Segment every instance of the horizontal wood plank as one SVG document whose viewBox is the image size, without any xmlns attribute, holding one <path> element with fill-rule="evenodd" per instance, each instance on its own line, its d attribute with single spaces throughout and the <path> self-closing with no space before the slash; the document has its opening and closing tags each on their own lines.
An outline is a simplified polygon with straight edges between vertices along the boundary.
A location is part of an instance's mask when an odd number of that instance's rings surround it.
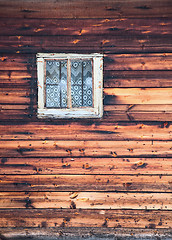
<svg viewBox="0 0 172 240">
<path fill-rule="evenodd" d="M 152 210 L 172 210 L 172 193 L 134 193 L 128 192 L 124 193 L 114 192 L 61 192 L 42 192 L 4 192 L 0 193 L 0 208 L 57 208 L 61 208 L 92 209 L 136 209 L 145 210 L 143 209 Z"/>
<path fill-rule="evenodd" d="M 79 141 L 54 141 L 50 140 L 34 141 L 33 140 L 27 141 L 17 141 L 12 140 L 10 141 L 0 141 L 0 153 L 2 157 L 112 157 L 114 152 L 116 153 L 115 156 L 122 157 L 171 157 L 172 153 L 171 142 L 169 141 L 83 141 L 85 140 Z"/>
<path fill-rule="evenodd" d="M 150 14 L 149 18 L 135 18 L 131 19 L 125 18 L 121 19 L 119 18 L 115 19 L 113 18 L 109 19 L 103 18 L 93 19 L 89 18 L 83 19 L 84 18 L 64 19 L 41 19 L 37 18 L 33 19 L 25 18 L 22 19 L 18 18 L 1 18 L 0 25 L 1 30 L 0 35 L 13 36 L 11 35 L 20 36 L 52 36 L 59 35 L 64 36 L 64 35 L 68 36 L 72 35 L 79 36 L 83 35 L 86 36 L 94 34 L 95 35 L 112 35 L 114 36 L 121 35 L 124 37 L 129 34 L 133 36 L 143 35 L 151 36 L 171 34 L 172 21 L 171 18 L 151 18 L 154 16 Z"/>
<path fill-rule="evenodd" d="M 104 88 L 104 96 L 113 96 L 114 104 L 114 105 L 119 104 L 172 104 L 172 95 L 171 88 Z"/>
<path fill-rule="evenodd" d="M 11 92 L 10 93 L 6 91 L 7 92 L 1 92 L 0 95 L 0 104 L 5 104 L 3 103 L 8 104 L 14 103 L 19 104 L 25 104 L 30 102 L 29 96 L 29 92 L 19 92 L 15 93 Z"/>
<path fill-rule="evenodd" d="M 126 158 L 120 158 L 112 152 L 113 156 L 110 158 L 89 158 L 85 157 L 79 158 L 68 157 L 64 158 L 33 158 L 22 157 L 18 158 L 10 158 L 2 157 L 1 160 L 0 174 L 62 174 L 125 174 L 144 174 L 148 175 L 153 174 L 159 174 L 172 175 L 171 158 L 157 158 L 153 157 L 149 158 L 134 158 L 130 157 Z"/>
<path fill-rule="evenodd" d="M 132 104 L 128 105 L 108 105 L 104 107 L 104 120 L 113 121 L 140 121 L 163 121 L 164 119 L 164 123 L 167 121 L 171 121 L 172 117 L 171 109 L 171 105 L 164 104 L 160 105 L 156 104 L 143 104 L 134 105 L 136 104 Z M 108 104 L 112 104 L 116 100 L 113 98 L 109 98 L 105 100 L 107 105 Z"/>
<path fill-rule="evenodd" d="M 166 113 L 160 112 L 152 112 L 146 111 L 144 112 L 135 112 L 130 114 L 122 113 L 108 113 L 104 119 L 105 121 L 112 122 L 116 122 L 116 121 L 120 122 L 127 121 L 127 120 L 132 122 L 143 121 L 155 121 L 153 122 L 160 121 L 171 121 L 172 117 L 172 113 L 164 112 Z"/>
<path fill-rule="evenodd" d="M 171 87 L 172 85 L 171 75 L 171 71 L 148 70 L 148 71 L 144 69 L 142 70 L 125 70 L 119 70 L 121 71 L 116 70 L 112 70 L 108 71 L 109 70 L 104 71 L 104 87 L 123 87 L 130 88 L 135 87 L 146 88 L 151 87 L 149 88 L 166 87 Z M 123 65 L 122 63 L 121 68 Z M 125 57 L 124 60 L 125 62 Z"/>
<path fill-rule="evenodd" d="M 104 57 L 104 66 L 105 70 L 153 70 L 172 70 L 172 56 L 171 54 L 167 54 L 163 53 L 165 54 L 119 54 L 121 55 L 113 54 L 105 54 Z"/>
<path fill-rule="evenodd" d="M 71 2 L 69 1 L 62 1 L 56 2 L 49 0 L 45 5 L 44 1 L 35 1 L 34 4 L 29 1 L 20 1 L 22 0 L 14 1 L 11 0 L 7 2 L 5 0 L 1 0 L 1 7 L 0 16 L 7 18 L 11 17 L 20 18 L 103 18 L 117 18 L 121 19 L 127 17 L 141 17 L 145 18 L 150 17 L 171 17 L 171 3 L 167 0 L 162 1 L 158 0 L 159 1 L 152 0 L 151 2 L 147 0 L 145 1 L 142 0 L 138 1 L 131 1 L 127 2 L 122 0 L 115 2 L 111 0 L 106 1 L 106 2 L 102 0 L 98 2 L 98 5 L 96 0 L 92 1 L 78 1 L 76 0 Z"/>
<path fill-rule="evenodd" d="M 2 238 L 2 236 L 6 237 L 7 240 L 14 240 L 17 238 L 18 240 L 22 240 L 23 236 L 26 238 L 31 238 L 35 240 L 40 238 L 40 235 L 44 240 L 48 240 L 51 238 L 57 238 L 62 236 L 62 235 L 70 239 L 75 238 L 79 239 L 80 237 L 84 238 L 93 237 L 97 240 L 100 238 L 104 238 L 103 239 L 111 237 L 116 238 L 114 237 L 119 238 L 119 236 L 121 240 L 125 240 L 130 238 L 134 235 L 136 239 L 145 238 L 155 237 L 164 238 L 171 238 L 171 230 L 167 228 L 159 228 L 158 226 L 149 224 L 149 225 L 144 226 L 146 227 L 141 229 L 137 228 L 133 228 L 129 227 L 125 228 L 120 228 L 120 223 L 119 225 L 114 227 L 115 228 L 107 227 L 71 227 L 65 226 L 67 227 L 60 226 L 62 227 L 56 227 L 58 226 L 48 228 L 41 225 L 44 225 L 42 224 L 37 228 L 32 227 L 26 228 L 28 229 L 24 228 L 17 227 L 12 229 L 8 227 L 9 228 L 0 228 L 1 236 Z"/>
<path fill-rule="evenodd" d="M 164 228 L 166 229 L 171 227 L 172 221 L 171 211 L 159 211 L 151 210 L 153 211 L 139 210 L 91 210 L 63 209 L 7 209 L 5 210 L 0 210 L 0 223 L 1 227 L 22 227 L 26 228 L 26 226 L 35 228 L 42 227 L 77 227 L 96 227 L 103 228 L 101 227 L 118 228 L 140 228 L 145 229 Z"/>
<path fill-rule="evenodd" d="M 164 122 L 172 120 L 171 105 L 165 104 L 160 105 L 156 104 L 146 104 L 141 105 L 143 104 L 134 105 L 136 104 L 124 105 L 116 105 L 114 104 L 115 100 L 115 97 L 109 97 L 108 95 L 108 99 L 106 96 L 105 101 L 105 103 L 110 105 L 108 107 L 108 105 L 104 107 L 104 112 L 103 121 L 109 121 L 107 122 L 118 121 L 164 121 Z"/>
<path fill-rule="evenodd" d="M 83 140 L 124 140 L 137 140 L 141 141 L 146 140 L 171 140 L 172 134 L 172 126 L 169 122 L 157 123 L 151 124 L 153 123 L 117 123 L 114 125 L 110 123 L 103 122 L 97 123 L 91 122 L 93 123 L 88 124 L 88 122 L 63 122 L 63 124 L 58 123 L 60 124 L 41 122 L 35 122 L 21 125 L 16 123 L 10 124 L 0 124 L 0 131 L 1 132 L 0 139 L 3 140 L 12 140 L 10 139 L 19 140 Z M 137 105 L 132 106 L 132 108 L 128 105 L 121 106 L 121 105 L 115 107 L 111 105 L 105 107 L 106 111 L 111 111 L 114 107 L 114 111 L 124 111 L 130 113 L 149 110 L 151 112 L 155 111 L 156 105 L 144 105 L 145 108 L 142 108 Z M 1 107 L 6 111 L 9 109 L 5 107 L 7 106 L 10 108 L 13 114 L 13 109 L 21 110 L 23 112 L 28 109 L 28 105 L 7 105 Z M 161 106 L 157 106 L 157 112 L 164 111 L 172 111 L 172 106 L 163 105 Z"/>
<path fill-rule="evenodd" d="M 99 35 L 95 36 L 93 35 L 85 37 L 85 36 L 52 36 L 20 36 L 18 40 L 18 36 L 0 36 L 0 53 L 14 53 L 19 54 L 30 53 L 47 52 L 76 52 L 77 47 L 77 52 L 82 50 L 82 52 L 88 51 L 97 52 L 103 53 L 104 51 L 118 53 L 141 52 L 147 51 L 160 52 L 171 52 L 172 47 L 171 44 L 171 34 L 165 34 L 161 36 L 158 36 L 147 38 L 147 35 L 135 36 L 134 37 L 129 33 L 125 38 L 121 35 L 113 36 Z"/>
<path fill-rule="evenodd" d="M 109 103 L 113 102 L 113 96 L 109 101 L 105 99 L 106 106 L 105 104 L 104 108 L 105 112 L 111 111 L 115 111 L 116 113 L 121 112 L 131 113 L 138 112 L 150 112 L 148 113 L 155 112 L 164 113 L 168 112 L 168 113 L 172 112 L 172 105 L 170 104 L 159 104 L 161 105 L 155 104 L 126 104 L 112 105 Z M 160 125 L 163 126 L 162 122 Z M 150 124 L 152 123 L 148 123 L 146 124 Z M 157 124 L 156 122 L 155 125 Z"/>
<path fill-rule="evenodd" d="M 14 66 L 9 66 L 9 69 L 8 66 L 8 62 L 7 65 L 3 64 L 3 70 L 0 71 L 0 79 L 3 84 L 2 80 L 3 81 L 5 82 L 3 83 L 7 83 L 4 81 L 10 82 L 12 84 L 16 82 L 21 83 L 22 86 L 22 81 L 29 81 L 31 80 L 33 76 L 32 75 L 33 72 L 31 72 L 25 70 L 25 71 L 19 68 L 19 71 L 14 71 L 13 67 L 14 68 L 18 68 L 17 65 L 20 66 L 20 65 L 17 61 L 17 64 L 12 65 Z M 36 72 L 34 72 L 35 74 L 34 76 L 36 77 Z M 5 70 L 7 66 L 8 70 Z"/>
<path fill-rule="evenodd" d="M 124 191 L 128 192 L 133 191 L 146 192 L 144 191 L 155 192 L 171 192 L 172 188 L 172 176 L 166 176 L 162 175 L 131 175 L 133 176 L 127 175 L 11 175 L 0 175 L 0 191 L 14 191 L 18 192 L 23 191 Z"/>
</svg>

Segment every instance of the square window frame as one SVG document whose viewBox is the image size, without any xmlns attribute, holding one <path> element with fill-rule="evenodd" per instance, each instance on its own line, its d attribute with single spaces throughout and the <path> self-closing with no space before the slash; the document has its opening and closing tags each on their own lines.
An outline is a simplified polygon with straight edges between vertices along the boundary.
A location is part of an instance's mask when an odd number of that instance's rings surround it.
<svg viewBox="0 0 172 240">
<path fill-rule="evenodd" d="M 59 118 L 63 119 L 68 118 L 101 118 L 103 115 L 103 54 L 96 53 L 90 54 L 81 54 L 51 53 L 37 53 L 36 58 L 37 56 L 37 77 L 38 95 L 38 99 L 37 118 Z M 93 62 L 93 107 L 73 108 L 45 108 L 45 83 L 46 75 L 45 71 L 46 67 L 46 60 L 68 60 L 67 72 L 69 87 L 70 89 L 69 75 L 70 77 L 71 71 L 70 64 L 71 60 L 80 59 L 82 60 L 87 59 L 91 59 Z M 71 101 L 71 96 L 68 96 L 68 101 Z"/>
</svg>

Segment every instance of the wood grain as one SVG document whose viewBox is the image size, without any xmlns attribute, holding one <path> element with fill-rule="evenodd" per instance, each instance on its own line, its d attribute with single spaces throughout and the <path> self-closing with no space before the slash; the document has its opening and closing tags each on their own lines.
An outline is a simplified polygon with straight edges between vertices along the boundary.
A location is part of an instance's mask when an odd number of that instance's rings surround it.
<svg viewBox="0 0 172 240">
<path fill-rule="evenodd" d="M 0 0 L 0 141 L 0 228 L 14 228 L 19 227 L 23 229 L 32 228 L 44 228 L 52 227 L 64 229 L 80 227 L 105 229 L 110 228 L 117 228 L 150 229 L 168 229 L 172 227 L 171 207 L 172 170 L 171 166 L 172 148 L 171 144 L 172 98 L 171 90 L 172 84 L 172 49 L 171 38 L 172 14 L 171 9 L 172 5 L 169 0 L 159 1 L 137 0 L 122 1 L 101 0 L 85 1 L 56 1 L 50 0 L 46 1 Z M 97 120 L 91 119 L 79 120 L 75 119 L 65 120 L 38 120 L 36 116 L 37 108 L 37 77 L 36 56 L 37 52 L 76 53 L 91 53 L 96 52 L 104 54 L 104 115 L 102 119 Z"/>
<path fill-rule="evenodd" d="M 117 105 L 115 106 L 110 104 L 114 104 L 115 100 L 115 98 L 108 98 L 105 103 L 110 105 L 105 107 L 106 111 L 104 113 L 104 121 L 112 122 L 115 121 L 162 121 L 166 122 L 167 121 L 171 121 L 172 117 L 171 110 L 170 111 L 171 107 L 172 106 L 164 104 L 160 105 L 156 104 L 144 104 L 146 105 L 138 104 L 139 105 L 132 104 L 125 106 L 127 105 Z"/>
<path fill-rule="evenodd" d="M 109 35 L 114 36 L 121 35 L 124 37 L 129 34 L 133 36 L 145 35 L 150 37 L 171 34 L 172 21 L 171 18 L 155 18 L 153 16 L 149 16 L 147 19 L 143 18 L 135 18 L 131 19 L 125 18 L 121 19 L 119 18 L 113 18 L 107 19 L 102 17 L 93 19 L 89 18 L 83 19 L 84 18 L 62 19 L 63 18 L 55 19 L 44 19 L 34 18 L 36 19 L 22 18 L 22 22 L 20 18 L 14 18 L 1 18 L 0 25 L 1 30 L 0 34 L 1 36 L 6 35 L 12 35 L 20 37 L 21 36 L 57 36 L 55 35 L 68 36 L 73 35 L 77 36 L 100 35 Z"/>
<path fill-rule="evenodd" d="M 105 71 L 104 72 L 104 87 L 124 87 L 128 88 L 137 87 L 145 88 L 148 87 L 152 88 L 161 87 L 171 87 L 172 83 L 171 78 L 171 71 L 148 70 L 135 70 L 123 70 L 117 71 L 119 70 L 115 70 L 107 71 L 109 70 Z"/>
<path fill-rule="evenodd" d="M 12 175 L 14 176 L 6 175 L 0 175 L 0 191 L 13 191 L 17 192 L 26 191 L 119 191 L 130 192 L 134 191 L 145 192 L 171 192 L 172 186 L 171 176 L 157 175 Z"/>
<path fill-rule="evenodd" d="M 31 141 L 16 141 L 10 140 L 12 141 L 0 141 L 0 153 L 2 157 L 72 157 L 112 157 L 114 152 L 115 152 L 118 157 L 164 157 L 171 157 L 172 153 L 171 142 L 169 141 L 108 141 L 83 141 L 85 140 L 79 141 L 62 141 L 64 140 L 59 141 L 45 140 L 41 141 L 37 140 L 38 141 L 29 140 Z"/>
<path fill-rule="evenodd" d="M 133 158 L 132 156 L 125 158 L 120 158 L 112 152 L 110 158 L 89 158 L 83 156 L 79 158 L 68 157 L 64 158 L 60 157 L 38 158 L 29 158 L 21 155 L 20 158 L 10 158 L 2 157 L 1 159 L 0 174 L 36 174 L 83 174 L 115 174 L 119 174 L 123 175 L 128 174 L 134 175 L 141 174 L 152 175 L 156 174 L 160 175 L 172 175 L 171 158 L 157 158 L 152 155 L 148 158 Z"/>
<path fill-rule="evenodd" d="M 110 0 L 106 1 L 106 2 L 102 0 L 98 2 L 98 5 L 96 0 L 92 1 L 80 1 L 76 0 L 71 2 L 67 1 L 60 1 L 56 2 L 49 0 L 45 5 L 45 1 L 37 1 L 32 4 L 31 5 L 31 1 L 23 1 L 19 0 L 15 2 L 11 0 L 7 2 L 5 0 L 1 0 L 1 7 L 0 16 L 4 18 L 14 17 L 15 18 L 103 18 L 116 18 L 121 19 L 127 17 L 143 18 L 152 17 L 171 17 L 171 2 L 168 0 L 164 0 L 163 2 L 159 0 L 158 1 L 152 0 L 151 2 L 147 0 L 146 1 L 140 0 L 138 1 L 134 0 L 127 2 L 122 0 L 114 1 Z"/>
<path fill-rule="evenodd" d="M 157 237 L 162 238 L 166 237 L 171 238 L 171 233 L 170 228 L 157 228 L 156 225 L 149 224 L 144 226 L 146 227 L 141 229 L 137 228 L 120 228 L 120 223 L 119 226 L 111 227 L 77 227 L 62 227 L 64 226 L 58 227 L 52 227 L 48 228 L 45 226 L 44 228 L 45 223 L 41 224 L 39 228 L 30 227 L 26 229 L 24 228 L 13 228 L 13 230 L 11 233 L 11 228 L 0 228 L 1 236 L 7 237 L 5 238 L 7 239 L 14 240 L 16 239 L 21 240 L 23 235 L 27 235 L 28 238 L 39 238 L 40 236 L 44 238 L 44 240 L 50 240 L 48 239 L 55 237 L 53 238 L 61 237 L 62 235 L 66 237 L 71 238 L 75 236 L 75 238 L 80 238 L 82 235 L 82 238 L 90 236 L 90 237 L 95 236 L 95 239 L 97 236 L 102 237 L 107 237 L 112 236 L 117 238 L 126 239 L 129 237 L 134 235 L 135 237 L 140 238 L 147 237 L 145 238 L 153 237 Z M 152 228 L 154 226 L 156 229 Z"/>
<path fill-rule="evenodd" d="M 48 122 L 41 122 L 33 122 L 21 125 L 21 124 L 12 123 L 0 125 L 0 133 L 1 131 L 0 139 L 3 140 L 47 140 L 83 140 L 81 139 L 90 140 L 122 140 L 120 141 L 133 140 L 139 141 L 148 140 L 161 140 L 171 140 L 172 134 L 172 127 L 171 123 L 167 122 L 147 123 L 130 123 L 126 122 L 113 124 L 104 122 L 97 123 L 93 122 L 89 124 L 86 121 L 81 123 L 82 122 L 63 122 L 63 124 L 57 124 Z M 115 107 L 111 105 L 106 107 L 106 111 L 114 108 L 114 111 L 125 111 L 131 113 L 139 111 L 141 112 L 141 107 L 137 104 L 128 110 L 129 105 L 120 105 Z M 172 105 L 163 105 L 157 107 L 157 111 L 167 111 L 172 112 Z M 8 105 L 10 110 L 17 109 L 23 111 L 29 106 L 23 105 Z M 155 105 L 148 106 L 144 105 L 142 111 L 149 110 L 150 112 L 155 111 Z M 5 112 L 8 109 L 3 106 L 2 109 L 6 109 Z"/>
<path fill-rule="evenodd" d="M 125 228 L 129 226 L 134 229 L 137 228 L 145 228 L 149 229 L 160 228 L 170 228 L 172 223 L 172 217 L 170 211 L 157 211 L 153 210 L 149 211 L 143 210 L 92 210 L 64 209 L 14 209 L 8 209 L 4 210 L 0 209 L 0 221 L 1 227 L 16 227 L 16 226 L 24 228 L 27 226 L 36 228 L 41 227 L 73 227 L 96 227 L 103 228 L 101 227 L 118 228 Z"/>
<path fill-rule="evenodd" d="M 4 192 L 0 193 L 0 208 L 34 208 L 62 208 L 91 209 L 136 209 L 145 210 L 143 209 L 152 210 L 172 210 L 172 193 L 129 193 L 107 192 L 70 192 L 42 192 Z"/>
<path fill-rule="evenodd" d="M 115 37 L 110 35 L 106 36 L 99 35 L 95 36 L 93 35 L 85 37 L 85 36 L 39 36 L 21 36 L 20 41 L 17 36 L 0 36 L 0 52 L 4 54 L 9 53 L 15 53 L 19 54 L 30 53 L 47 52 L 53 52 L 57 53 L 62 52 L 76 52 L 77 47 L 77 51 L 88 52 L 97 52 L 102 53 L 105 51 L 117 53 L 124 53 L 135 52 L 152 51 L 156 52 L 160 51 L 167 52 L 171 52 L 171 35 L 168 34 L 157 37 L 153 37 L 147 38 L 147 35 L 139 36 L 133 36 L 129 34 L 124 38 L 123 36 L 119 35 Z M 161 44 L 164 46 L 160 48 Z"/>
<path fill-rule="evenodd" d="M 114 98 L 114 105 L 117 104 L 127 104 L 125 103 L 132 104 L 172 104 L 172 97 L 171 88 L 104 88 L 104 95 L 107 96 L 113 96 Z"/>
<path fill-rule="evenodd" d="M 171 54 L 167 54 L 163 53 L 165 54 L 123 54 L 119 55 L 113 54 L 107 54 L 109 55 L 104 54 L 104 66 L 105 70 L 164 70 L 172 70 L 172 56 Z"/>
</svg>

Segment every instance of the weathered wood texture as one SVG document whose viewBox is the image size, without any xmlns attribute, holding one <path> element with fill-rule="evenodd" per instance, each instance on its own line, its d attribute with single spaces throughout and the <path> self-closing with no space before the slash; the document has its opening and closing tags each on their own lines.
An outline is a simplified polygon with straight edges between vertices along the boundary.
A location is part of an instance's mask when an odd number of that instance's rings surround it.
<svg viewBox="0 0 172 240">
<path fill-rule="evenodd" d="M 104 116 L 103 120 L 108 121 L 143 121 L 147 120 L 158 121 L 170 121 L 172 117 L 172 112 L 171 107 L 172 103 L 171 92 L 171 76 L 172 60 L 171 53 L 161 54 L 147 54 L 105 54 L 104 61 Z M 2 55 L 0 69 L 0 91 L 1 95 L 0 102 L 2 104 L 1 109 L 1 121 L 10 120 L 21 120 L 30 121 L 32 116 L 32 120 L 37 121 L 36 117 L 37 101 L 36 72 L 35 54 L 12 55 Z"/>
<path fill-rule="evenodd" d="M 172 225 L 171 203 L 172 177 L 172 143 L 172 41 L 172 2 L 168 0 L 160 1 L 135 0 L 101 1 L 54 1 L 50 0 L 24 1 L 0 0 L 0 135 L 0 227 L 43 228 L 49 227 L 66 228 L 82 227 L 152 229 L 170 229 Z M 36 115 L 37 109 L 37 91 L 36 56 L 37 52 L 72 53 L 91 53 L 96 52 L 104 54 L 104 115 L 102 119 L 38 120 Z"/>
<path fill-rule="evenodd" d="M 16 17 L 14 22 L 12 18 L 7 19 L 3 17 L 0 22 L 1 31 L 0 36 L 0 52 L 5 54 L 8 53 L 34 53 L 46 51 L 51 52 L 62 52 L 66 51 L 71 52 L 91 52 L 96 51 L 106 53 L 124 53 L 131 52 L 129 53 L 138 52 L 162 52 L 163 54 L 171 52 L 171 25 L 172 23 L 171 18 L 160 18 L 156 19 L 152 18 L 144 19 L 130 19 L 126 18 L 114 19 L 108 19 L 104 18 L 98 19 L 53 19 L 25 19 L 21 21 L 21 19 L 16 19 Z"/>
<path fill-rule="evenodd" d="M 172 23 L 171 18 L 163 19 L 165 18 L 155 19 L 126 19 L 128 18 L 120 19 L 104 19 L 84 19 L 50 20 L 42 20 L 34 19 L 32 20 L 28 19 L 21 22 L 19 18 L 14 21 L 12 19 L 2 19 L 0 24 L 2 31 L 0 34 L 0 47 L 1 52 L 8 53 L 12 52 L 15 53 L 29 53 L 31 52 L 36 53 L 39 51 L 61 51 L 59 52 L 68 51 L 80 51 L 98 51 L 110 53 L 113 52 L 126 52 L 130 51 L 135 52 L 142 52 L 147 51 L 154 52 L 158 51 L 165 53 L 171 51 L 171 25 Z"/>
<path fill-rule="evenodd" d="M 107 191 L 102 193 L 96 192 L 76 192 L 72 193 L 66 192 L 42 192 L 6 192 L 0 193 L 0 205 L 2 209 L 5 208 L 55 208 L 64 209 L 62 208 L 93 209 L 145 209 L 152 210 L 156 209 L 161 210 L 172 210 L 172 204 L 171 194 L 167 193 L 125 193 L 109 192 Z"/>
<path fill-rule="evenodd" d="M 82 124 L 78 121 L 74 121 L 70 122 L 57 123 L 53 124 L 49 122 L 48 123 L 42 122 L 32 122 L 22 125 L 22 130 L 20 127 L 20 123 L 5 123 L 0 125 L 0 139 L 3 140 L 40 140 L 44 141 L 49 140 L 55 140 L 53 141 L 62 140 L 99 140 L 99 141 L 103 140 L 126 141 L 124 140 L 147 141 L 151 140 L 154 141 L 164 141 L 171 140 L 172 136 L 172 126 L 170 122 L 158 122 L 154 123 L 148 122 L 140 123 L 122 122 L 115 122 L 115 124 L 109 123 L 104 122 L 98 123 L 94 121 L 88 122 L 82 122 Z M 162 106 L 168 108 L 170 106 L 164 105 Z M 152 110 L 155 105 L 151 105 Z M 123 106 L 124 109 L 128 107 L 127 106 Z M 21 110 L 24 109 L 20 106 L 19 106 Z M 116 110 L 118 109 L 116 106 Z"/>
<path fill-rule="evenodd" d="M 0 52 L 4 54 L 5 53 L 11 53 L 22 54 L 26 53 L 49 52 L 76 52 L 77 47 L 77 52 L 83 53 L 84 52 L 96 52 L 105 53 L 112 52 L 116 53 L 137 52 L 145 52 L 149 51 L 156 52 L 171 52 L 171 35 L 163 35 L 159 37 L 157 36 L 150 37 L 145 34 L 141 36 L 134 36 L 127 32 L 126 36 L 116 35 L 118 36 L 105 35 L 101 35 L 93 36 L 95 35 L 81 36 L 62 36 L 57 35 L 55 36 L 0 36 Z M 154 46 L 155 39 L 157 39 L 156 45 Z M 162 48 L 158 47 L 162 45 Z"/>
<path fill-rule="evenodd" d="M 137 175 L 139 174 L 150 175 L 159 174 L 160 178 L 164 175 L 172 175 L 171 166 L 171 158 L 157 158 L 151 155 L 147 158 L 136 158 L 129 157 L 125 158 L 119 158 L 115 156 L 117 155 L 113 152 L 110 154 L 111 158 L 90 158 L 86 157 L 76 158 L 70 157 L 60 158 L 56 157 L 42 158 L 34 158 L 36 157 L 28 158 L 25 156 L 20 156 L 20 158 L 10 158 L 2 157 L 1 162 L 0 174 L 111 174 L 122 174 L 120 175 L 127 174 Z"/>
<path fill-rule="evenodd" d="M 170 17 L 172 14 L 170 10 L 172 6 L 170 0 L 154 0 L 150 1 L 146 0 L 130 0 L 126 1 L 122 0 L 115 1 L 109 0 L 101 0 L 85 1 L 86 0 L 77 1 L 79 0 L 69 1 L 68 0 L 55 2 L 52 0 L 47 1 L 46 4 L 44 0 L 35 1 L 34 4 L 31 0 L 23 1 L 19 0 L 15 1 L 11 0 L 6 1 L 4 0 L 0 0 L 1 7 L 0 16 L 8 18 L 8 17 L 23 18 L 85 18 L 113 18 L 134 17 L 138 18 L 141 17 L 145 18 L 150 16 L 157 17 Z"/>
<path fill-rule="evenodd" d="M 150 211 L 146 210 L 136 210 L 138 211 L 130 210 L 103 210 L 97 209 L 90 210 L 80 209 L 16 209 L 14 212 L 14 209 L 9 210 L 1 209 L 0 214 L 3 218 L 0 218 L 1 227 L 15 227 L 17 222 L 18 226 L 26 228 L 26 226 L 31 227 L 68 227 L 104 227 L 119 228 L 123 227 L 138 228 L 147 228 L 151 229 L 160 228 L 168 228 L 172 223 L 172 216 L 170 212 L 161 210 L 161 211 L 154 210 Z"/>
<path fill-rule="evenodd" d="M 171 237 L 171 230 L 166 228 L 161 228 L 154 230 L 154 225 L 150 224 L 146 225 L 147 228 L 143 229 L 132 228 L 121 228 L 119 223 L 118 227 L 110 228 L 104 227 L 106 226 L 100 227 L 62 227 L 64 226 L 59 227 L 55 227 L 47 228 L 43 227 L 45 224 L 42 223 L 39 228 L 32 228 L 34 227 L 26 228 L 0 228 L 1 238 L 5 237 L 5 240 L 23 240 L 30 239 L 34 240 L 41 239 L 48 240 L 53 239 L 60 240 L 64 235 L 66 239 L 80 239 L 81 235 L 83 239 L 88 239 L 93 238 L 96 240 L 102 239 L 103 240 L 107 239 L 112 240 L 115 238 L 122 240 L 130 240 L 134 237 L 135 240 L 146 239 L 158 239 L 169 240 Z"/>
<path fill-rule="evenodd" d="M 155 141 L 151 140 L 147 141 L 126 141 L 110 141 L 112 140 L 104 141 L 88 141 L 84 140 L 76 141 L 77 140 L 70 141 L 66 141 L 62 140 L 56 141 L 47 140 L 43 141 L 36 140 L 24 141 L 15 141 L 13 140 L 9 141 L 5 141 L 1 140 L 0 143 L 0 151 L 1 157 L 9 158 L 16 157 L 20 158 L 21 157 L 65 157 L 92 157 L 90 158 L 99 157 L 136 157 L 134 158 L 143 157 L 172 157 L 171 141 Z"/>
<path fill-rule="evenodd" d="M 7 191 L 17 191 L 15 192 L 28 191 L 71 191 L 71 189 L 74 191 L 104 191 L 106 188 L 106 191 L 127 192 L 133 192 L 137 191 L 144 192 L 159 192 L 163 193 L 171 192 L 172 188 L 171 176 L 159 174 L 160 175 L 119 175 L 115 174 L 111 175 L 77 175 L 63 175 L 14 175 L 13 176 L 7 175 L 0 175 L 0 190 L 4 192 Z M 80 200 L 87 201 L 87 197 Z M 115 195 L 118 196 L 119 194 Z"/>
<path fill-rule="evenodd" d="M 172 20 L 171 18 L 163 18 L 162 16 L 159 18 L 152 18 L 151 14 L 147 19 L 141 18 L 128 18 L 120 19 L 110 18 L 112 19 L 99 18 L 91 19 L 93 18 L 81 19 L 76 18 L 70 19 L 40 19 L 36 18 L 32 19 L 26 18 L 21 21 L 20 17 L 19 19 L 7 18 L 1 18 L 0 26 L 1 28 L 0 36 L 17 36 L 20 41 L 19 36 L 55 36 L 59 35 L 74 36 L 72 35 L 78 36 L 109 35 L 113 36 L 120 35 L 124 35 L 128 33 L 140 36 L 143 35 L 155 36 L 157 35 L 159 36 L 171 34 Z"/>
</svg>

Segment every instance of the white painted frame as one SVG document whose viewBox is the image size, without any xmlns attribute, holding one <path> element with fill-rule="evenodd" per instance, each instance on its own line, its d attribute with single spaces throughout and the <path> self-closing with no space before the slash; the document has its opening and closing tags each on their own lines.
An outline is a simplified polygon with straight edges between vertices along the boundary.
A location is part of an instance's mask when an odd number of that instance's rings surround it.
<svg viewBox="0 0 172 240">
<path fill-rule="evenodd" d="M 63 54 L 51 53 L 37 53 L 37 75 L 38 79 L 37 83 L 38 87 L 38 102 L 37 117 L 40 118 L 101 118 L 103 115 L 103 55 L 98 53 L 90 54 L 67 54 L 61 53 Z M 89 59 L 93 60 L 93 107 L 75 108 L 70 108 L 62 109 L 52 108 L 50 109 L 45 107 L 45 61 L 50 59 L 54 59 L 59 60 L 64 59 L 68 60 L 68 67 L 67 72 L 69 76 L 70 72 L 70 64 L 71 60 L 78 59 Z M 67 97 L 70 98 L 70 96 Z"/>
</svg>

